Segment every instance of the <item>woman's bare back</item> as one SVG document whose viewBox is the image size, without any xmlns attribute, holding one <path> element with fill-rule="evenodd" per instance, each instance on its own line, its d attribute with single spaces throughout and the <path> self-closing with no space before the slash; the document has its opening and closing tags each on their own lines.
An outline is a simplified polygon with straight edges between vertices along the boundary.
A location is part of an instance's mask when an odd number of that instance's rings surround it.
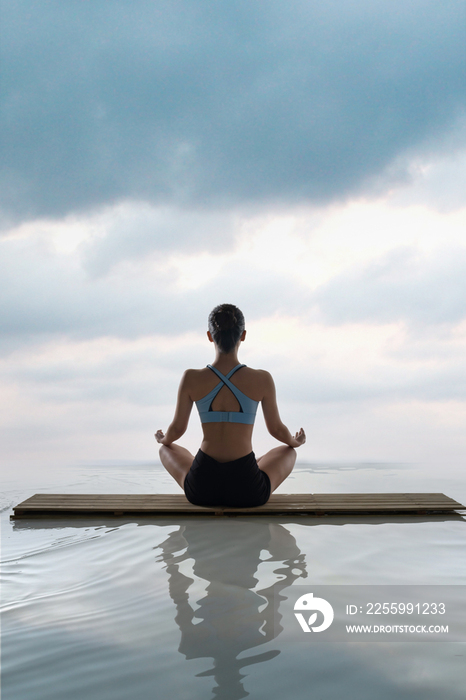
<svg viewBox="0 0 466 700">
<path fill-rule="evenodd" d="M 253 425 L 247 424 L 223 422 L 202 423 L 203 437 L 201 445 L 201 450 L 220 462 L 227 462 L 235 460 L 248 454 L 252 451 L 252 443 Z M 259 402 L 263 399 L 267 373 L 261 370 L 257 370 L 244 366 L 237 370 L 230 379 L 231 383 L 252 400 Z M 187 384 L 189 388 L 190 397 L 194 403 L 203 398 L 218 385 L 220 380 L 214 372 L 207 367 L 199 370 L 187 370 Z M 212 411 L 238 412 L 241 408 L 237 399 L 227 386 L 223 386 L 215 397 L 212 403 Z M 225 376 L 233 367 L 217 367 Z"/>
</svg>

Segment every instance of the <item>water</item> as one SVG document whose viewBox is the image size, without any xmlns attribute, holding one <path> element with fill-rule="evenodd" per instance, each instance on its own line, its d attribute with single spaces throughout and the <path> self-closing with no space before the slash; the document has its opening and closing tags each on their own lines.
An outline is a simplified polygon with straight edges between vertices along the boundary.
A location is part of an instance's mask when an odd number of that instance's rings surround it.
<svg viewBox="0 0 466 700">
<path fill-rule="evenodd" d="M 115 493 L 180 492 L 158 464 L 98 464 L 37 472 L 15 473 L 6 478 L 2 507 L 2 700 L 119 700 L 175 697 L 193 700 L 251 698 L 259 700 L 291 697 L 295 700 L 372 699 L 463 700 L 466 677 L 466 643 L 343 643 L 303 644 L 300 630 L 283 634 L 273 623 L 277 611 L 276 585 L 466 584 L 466 524 L 462 515 L 423 517 L 247 517 L 225 518 L 197 517 L 10 520 L 11 507 L 36 492 Z M 466 487 L 460 472 L 409 465 L 299 465 L 279 491 L 286 492 L 440 491 L 466 504 Z"/>
</svg>

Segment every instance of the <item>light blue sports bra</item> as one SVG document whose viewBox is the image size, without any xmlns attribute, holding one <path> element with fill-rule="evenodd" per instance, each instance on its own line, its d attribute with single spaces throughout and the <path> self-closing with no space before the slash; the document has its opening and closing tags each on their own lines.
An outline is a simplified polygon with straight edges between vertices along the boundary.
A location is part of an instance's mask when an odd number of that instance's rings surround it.
<svg viewBox="0 0 466 700">
<path fill-rule="evenodd" d="M 247 366 L 243 364 L 238 364 L 225 376 L 211 365 L 207 365 L 208 368 L 215 372 L 221 381 L 203 398 L 195 402 L 199 412 L 201 423 L 216 422 L 227 422 L 247 424 L 254 424 L 257 408 L 259 402 L 254 401 L 248 397 L 228 380 L 238 369 Z M 240 411 L 213 411 L 211 406 L 214 399 L 224 384 L 230 389 L 237 399 L 240 405 Z"/>
</svg>

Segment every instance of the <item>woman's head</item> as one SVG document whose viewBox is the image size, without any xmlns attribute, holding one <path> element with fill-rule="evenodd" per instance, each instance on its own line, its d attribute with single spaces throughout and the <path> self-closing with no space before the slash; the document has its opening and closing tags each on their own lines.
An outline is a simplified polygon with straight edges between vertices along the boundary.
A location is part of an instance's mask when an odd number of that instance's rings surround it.
<svg viewBox="0 0 466 700">
<path fill-rule="evenodd" d="M 231 304 L 221 304 L 213 309 L 209 315 L 208 322 L 208 327 L 214 341 L 218 347 L 221 353 L 228 353 L 232 351 L 239 341 L 245 328 L 245 320 L 243 314 L 240 309 Z"/>
</svg>

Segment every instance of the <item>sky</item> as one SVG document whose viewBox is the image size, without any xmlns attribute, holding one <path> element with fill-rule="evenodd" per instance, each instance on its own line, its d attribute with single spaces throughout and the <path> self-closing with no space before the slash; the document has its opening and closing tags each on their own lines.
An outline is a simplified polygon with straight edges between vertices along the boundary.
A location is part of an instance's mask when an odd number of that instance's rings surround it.
<svg viewBox="0 0 466 700">
<path fill-rule="evenodd" d="M 1 52 L 2 152 L 0 183 L 0 394 L 2 461 L 8 467 L 120 460 L 158 460 L 154 432 L 169 427 L 181 373 L 188 367 L 203 367 L 214 358 L 206 336 L 208 312 L 219 303 L 236 303 L 245 313 L 247 334 L 239 359 L 274 375 L 282 418 L 293 433 L 303 426 L 309 438 L 298 454 L 301 461 L 431 463 L 462 466 L 466 453 L 466 56 L 464 48 L 465 2 L 456 0 L 331 0 L 321 3 L 299 0 L 162 0 L 158 1 L 2 0 Z M 181 443 L 196 452 L 202 434 L 196 412 Z M 259 416 L 254 446 L 257 455 L 275 445 Z"/>
</svg>

